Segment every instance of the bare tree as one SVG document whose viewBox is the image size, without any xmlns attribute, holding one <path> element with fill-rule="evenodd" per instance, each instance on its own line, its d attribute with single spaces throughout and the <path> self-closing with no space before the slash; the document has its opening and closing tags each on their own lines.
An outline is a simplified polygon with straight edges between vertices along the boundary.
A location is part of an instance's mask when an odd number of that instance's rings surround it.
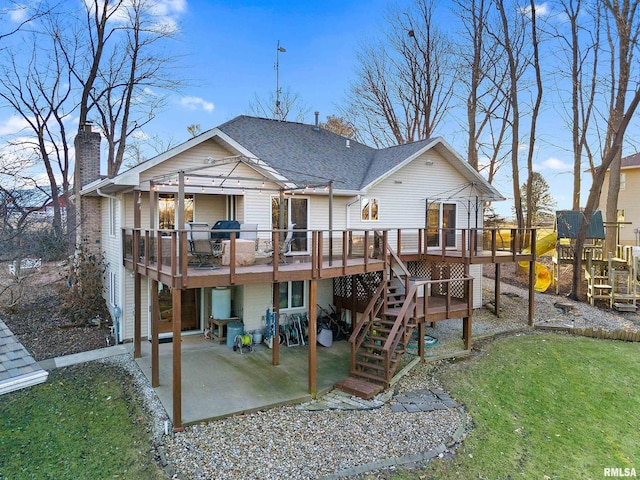
<svg viewBox="0 0 640 480">
<path fill-rule="evenodd" d="M 332 115 L 328 115 L 326 122 L 320 122 L 319 126 L 324 129 L 350 139 L 357 139 L 357 132 L 354 125 L 349 122 L 342 117 Z"/>
<path fill-rule="evenodd" d="M 607 127 L 601 164 L 596 168 L 584 212 L 585 220 L 581 226 L 576 241 L 575 251 L 581 253 L 593 210 L 599 203 L 601 190 L 608 170 L 610 178 L 606 217 L 608 221 L 616 222 L 617 196 L 620 185 L 620 175 L 621 151 L 627 128 L 640 102 L 640 82 L 635 81 L 633 87 L 634 94 L 631 100 L 626 97 L 632 76 L 634 55 L 640 31 L 640 19 L 638 9 L 640 0 L 629 0 L 617 1 L 601 0 L 605 31 L 610 49 L 610 63 L 609 73 L 611 80 L 608 96 L 609 113 L 607 117 Z M 571 298 L 577 299 L 580 285 L 581 255 L 574 256 Z M 613 251 L 611 236 L 608 235 L 606 246 L 607 251 Z"/>
<path fill-rule="evenodd" d="M 535 74 L 535 100 L 531 112 L 529 142 L 529 146 L 527 156 L 527 166 L 528 174 L 526 188 L 526 198 L 527 202 L 526 207 L 526 224 L 527 228 L 532 228 L 534 221 L 534 209 L 532 203 L 534 199 L 534 184 L 533 157 L 535 149 L 537 121 L 540 110 L 540 106 L 542 102 L 543 88 L 539 49 L 540 37 L 540 33 L 538 29 L 535 0 L 530 0 L 530 5 L 529 9 L 532 52 L 532 61 Z"/>
<path fill-rule="evenodd" d="M 585 8 L 582 0 L 561 0 L 559 4 L 565 17 L 568 21 L 559 23 L 563 27 L 568 26 L 569 31 L 565 34 L 557 31 L 562 53 L 568 53 L 568 58 L 559 60 L 570 65 L 568 76 L 570 80 L 571 111 L 568 117 L 568 124 L 571 131 L 573 158 L 573 185 L 572 210 L 580 210 L 582 164 L 583 156 L 587 155 L 592 173 L 594 169 L 594 159 L 587 138 L 593 117 L 593 112 L 598 81 L 597 75 L 600 45 L 600 15 L 589 15 Z M 559 69 L 558 73 L 562 76 L 566 74 L 566 69 Z M 559 106 L 564 106 L 566 102 L 558 102 Z"/>
<path fill-rule="evenodd" d="M 63 239 L 62 215 L 59 198 L 60 192 L 68 192 L 70 188 L 70 173 L 71 163 L 66 134 L 69 118 L 75 109 L 75 105 L 69 101 L 72 91 L 71 75 L 54 44 L 51 49 L 42 48 L 43 38 L 38 34 L 30 35 L 32 48 L 28 61 L 24 61 L 24 52 L 8 51 L 0 71 L 0 96 L 23 121 L 28 127 L 27 135 L 19 136 L 13 143 L 36 152 L 44 167 L 49 182 L 54 210 L 52 225 L 55 238 Z M 47 64 L 50 68 L 39 68 Z"/>
<path fill-rule="evenodd" d="M 127 142 L 127 151 L 123 165 L 127 168 L 131 168 L 147 160 L 152 156 L 158 155 L 167 151 L 180 143 L 173 135 L 156 135 L 148 136 L 142 132 L 136 132 Z"/>
<path fill-rule="evenodd" d="M 411 9 L 392 11 L 387 20 L 387 29 L 382 33 L 384 42 L 380 39 L 362 47 L 357 55 L 359 65 L 356 79 L 351 85 L 347 108 L 343 109 L 344 116 L 354 123 L 361 134 L 367 136 L 377 146 L 401 144 L 429 138 L 444 119 L 454 91 L 455 73 L 451 42 L 438 28 L 435 19 L 435 3 L 431 0 L 416 0 Z"/>
<path fill-rule="evenodd" d="M 82 94 L 79 106 L 79 127 L 83 126 L 89 119 L 99 123 L 107 143 L 107 176 L 116 176 L 123 162 L 128 138 L 155 118 L 156 112 L 165 105 L 166 92 L 180 87 L 184 83 L 169 75 L 169 70 L 176 59 L 165 55 L 159 47 L 162 42 L 174 38 L 175 26 L 166 23 L 158 16 L 151 0 L 138 0 L 107 2 L 94 0 L 85 2 L 84 22 L 78 21 L 70 39 L 63 35 L 56 35 L 60 50 L 64 52 L 70 69 L 82 88 Z"/>
<path fill-rule="evenodd" d="M 0 7 L 0 42 L 6 38 L 18 33 L 32 22 L 48 14 L 49 10 L 43 5 L 36 5 L 36 8 L 32 10 L 20 2 L 10 1 L 5 5 Z M 6 18 L 12 12 L 17 13 L 15 22 L 10 21 Z M 3 45 L 0 43 L 0 51 Z"/>
<path fill-rule="evenodd" d="M 503 147 L 508 138 L 510 104 L 508 100 L 508 70 L 496 40 L 488 31 L 492 29 L 491 6 L 490 0 L 456 0 L 454 13 L 460 18 L 462 29 L 457 46 L 458 53 L 459 85 L 457 92 L 466 105 L 467 121 L 465 128 L 468 132 L 467 147 L 468 162 L 479 171 L 486 170 L 488 180 L 491 184 L 506 157 Z M 481 164 L 480 157 L 484 159 Z"/>
<path fill-rule="evenodd" d="M 284 121 L 289 120 L 300 122 L 304 122 L 305 118 L 309 115 L 311 109 L 303 100 L 297 92 L 293 92 L 289 87 L 280 90 L 279 96 L 275 91 L 270 91 L 266 97 L 261 97 L 256 93 L 253 100 L 249 105 L 249 110 L 251 114 L 259 117 L 276 119 Z"/>
<path fill-rule="evenodd" d="M 514 207 L 518 228 L 523 227 L 523 217 L 521 197 L 520 193 L 519 166 L 520 136 L 520 120 L 519 81 L 524 71 L 525 66 L 528 62 L 524 55 L 524 44 L 525 16 L 514 5 L 512 11 L 508 12 L 502 0 L 493 0 L 500 17 L 500 29 L 495 35 L 501 46 L 503 52 L 507 59 L 509 76 L 509 99 L 511 115 L 511 154 L 512 176 L 514 199 Z"/>
<path fill-rule="evenodd" d="M 164 101 L 163 93 L 181 83 L 169 77 L 168 70 L 173 60 L 162 53 L 162 42 L 172 37 L 176 27 L 164 24 L 152 0 L 137 0 L 105 2 L 98 0 L 87 0 L 80 15 L 77 10 L 65 10 L 70 5 L 62 1 L 30 23 L 30 30 L 17 32 L 20 37 L 1 52 L 3 56 L 0 66 L 0 98 L 27 126 L 27 131 L 12 140 L 30 148 L 35 148 L 47 174 L 54 208 L 53 228 L 56 238 L 60 238 L 64 231 L 58 198 L 60 192 L 70 192 L 72 161 L 69 144 L 72 115 L 79 114 L 81 126 L 91 120 L 98 120 L 108 144 L 108 174 L 117 174 L 126 151 L 127 138 L 151 120 Z M 75 237 L 75 215 L 68 215 L 66 229 L 70 245 Z"/>
<path fill-rule="evenodd" d="M 617 132 L 614 128 L 619 124 L 625 110 L 627 102 L 627 94 L 632 73 L 635 52 L 640 33 L 640 23 L 639 0 L 602 0 L 605 12 L 605 26 L 610 50 L 612 54 L 610 58 L 611 85 L 610 102 L 610 114 L 603 153 L 605 157 L 614 146 L 613 142 Z M 617 214 L 618 196 L 620 188 L 620 176 L 622 152 L 619 148 L 609 167 L 609 185 L 606 206 L 606 222 L 612 224 L 617 223 Z M 615 252 L 616 242 L 616 237 L 612 229 L 607 230 L 606 247 L 607 252 Z"/>
</svg>

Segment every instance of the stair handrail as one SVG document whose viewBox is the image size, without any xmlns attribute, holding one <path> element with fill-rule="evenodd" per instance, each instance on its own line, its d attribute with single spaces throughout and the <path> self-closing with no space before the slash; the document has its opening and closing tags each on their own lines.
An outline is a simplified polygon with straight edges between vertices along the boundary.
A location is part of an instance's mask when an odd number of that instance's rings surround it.
<svg viewBox="0 0 640 480">
<path fill-rule="evenodd" d="M 411 274 L 405 265 L 391 246 L 387 244 L 387 250 L 389 254 L 389 269 L 391 278 L 397 278 L 401 280 L 400 276 L 395 273 L 394 268 L 394 263 L 399 266 L 402 271 L 404 275 L 404 280 L 405 296 L 409 290 L 410 280 Z"/>
<path fill-rule="evenodd" d="M 367 333 L 372 334 L 374 319 L 378 318 L 383 307 L 384 303 L 382 300 L 384 290 L 386 286 L 384 281 L 379 286 L 361 317 L 360 319 L 356 324 L 349 340 L 352 346 L 352 366 L 355 366 L 354 352 L 358 350 L 366 337 Z"/>
<path fill-rule="evenodd" d="M 401 339 L 406 333 L 410 316 L 408 315 L 409 309 L 415 307 L 417 298 L 418 285 L 414 284 L 410 288 L 408 292 L 405 296 L 405 300 L 387 337 L 382 352 L 384 360 L 385 372 L 385 378 L 388 383 L 389 379 L 391 363 L 391 356 L 395 351 Z"/>
<path fill-rule="evenodd" d="M 400 310 L 384 344 L 382 353 L 384 360 L 386 382 L 390 380 L 389 376 L 390 372 L 391 358 L 397 347 L 402 337 L 407 333 L 407 329 L 411 316 L 410 311 L 416 307 L 419 298 L 418 291 L 421 286 L 450 283 L 462 280 L 465 284 L 465 295 L 467 302 L 467 310 L 472 309 L 472 297 L 469 293 L 470 285 L 473 281 L 473 277 L 468 275 L 464 275 L 458 278 L 438 279 L 432 279 L 415 282 L 411 287 Z M 447 288 L 446 312 L 449 317 L 451 304 L 451 289 Z M 429 297 L 425 288 L 423 301 L 424 303 L 424 315 L 426 316 L 428 312 L 428 301 Z"/>
</svg>

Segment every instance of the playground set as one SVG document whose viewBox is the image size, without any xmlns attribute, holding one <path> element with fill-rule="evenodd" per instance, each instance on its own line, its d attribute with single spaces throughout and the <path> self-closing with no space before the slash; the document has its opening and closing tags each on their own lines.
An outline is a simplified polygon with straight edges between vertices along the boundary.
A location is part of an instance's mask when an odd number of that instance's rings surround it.
<svg viewBox="0 0 640 480">
<path fill-rule="evenodd" d="M 603 223 L 601 211 L 594 211 L 587 230 L 586 241 L 581 253 L 585 279 L 587 283 L 587 299 L 592 306 L 597 301 L 607 302 L 609 307 L 621 311 L 635 312 L 640 298 L 640 246 L 617 245 L 615 252 L 604 252 L 605 228 L 616 228 L 616 238 L 619 238 L 620 223 L 610 225 Z M 552 273 L 540 264 L 540 273 L 536 262 L 536 279 L 535 290 L 544 292 L 553 283 L 556 288 L 556 294 L 559 294 L 559 275 L 560 265 L 573 265 L 575 254 L 575 242 L 579 228 L 584 218 L 581 211 L 556 211 L 555 232 L 537 241 L 536 252 L 538 256 L 554 249 L 552 260 Z"/>
</svg>

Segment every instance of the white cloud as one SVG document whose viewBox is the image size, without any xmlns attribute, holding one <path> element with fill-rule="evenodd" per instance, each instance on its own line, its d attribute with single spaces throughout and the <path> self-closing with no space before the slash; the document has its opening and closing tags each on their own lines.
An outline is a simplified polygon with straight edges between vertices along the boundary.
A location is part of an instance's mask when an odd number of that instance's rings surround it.
<svg viewBox="0 0 640 480">
<path fill-rule="evenodd" d="M 534 165 L 534 170 L 538 171 L 543 170 L 568 171 L 567 170 L 571 171 L 573 167 L 573 163 L 565 162 L 554 157 L 550 157 L 542 162 Z"/>
<path fill-rule="evenodd" d="M 158 33 L 169 34 L 179 31 L 178 21 L 178 17 L 187 11 L 187 0 L 149 0 L 145 5 L 145 11 L 149 14 L 146 21 L 151 23 L 151 25 L 147 24 L 147 28 L 154 30 Z M 122 24 L 126 24 L 130 22 L 130 17 L 134 2 L 133 0 L 125 0 L 112 8 L 113 13 L 110 19 L 114 22 Z M 93 0 L 84 0 L 86 8 L 92 13 L 95 9 Z M 101 10 L 103 4 L 101 1 L 98 6 Z"/>
<path fill-rule="evenodd" d="M 11 21 L 16 23 L 20 23 L 26 20 L 28 11 L 27 12 L 27 7 L 23 5 L 17 4 L 14 9 L 9 10 L 9 17 Z"/>
<path fill-rule="evenodd" d="M 546 16 L 550 14 L 551 10 L 546 2 L 539 4 L 535 4 L 535 12 L 537 17 Z M 529 17 L 531 16 L 531 7 L 527 6 L 520 9 L 521 12 Z"/>
<path fill-rule="evenodd" d="M 18 133 L 28 127 L 27 121 L 23 118 L 15 115 L 13 115 L 8 118 L 4 120 L 0 120 L 0 135 L 13 135 Z"/>
<path fill-rule="evenodd" d="M 214 110 L 214 104 L 203 99 L 199 97 L 190 96 L 186 96 L 180 100 L 180 104 L 184 107 L 190 110 L 196 110 L 200 108 L 210 113 Z"/>
<path fill-rule="evenodd" d="M 149 138 L 148 134 L 145 132 L 141 130 L 135 130 L 132 134 L 131 136 L 135 139 L 138 140 L 148 140 Z"/>
</svg>

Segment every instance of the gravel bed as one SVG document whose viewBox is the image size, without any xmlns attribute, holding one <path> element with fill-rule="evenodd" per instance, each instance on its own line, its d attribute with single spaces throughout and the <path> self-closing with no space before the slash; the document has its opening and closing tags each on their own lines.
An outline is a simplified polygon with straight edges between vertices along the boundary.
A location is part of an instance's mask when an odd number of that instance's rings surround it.
<svg viewBox="0 0 640 480">
<path fill-rule="evenodd" d="M 326 411 L 316 412 L 302 411 L 288 406 L 189 427 L 166 442 L 165 449 L 180 478 L 199 479 L 228 479 L 249 478 L 272 479 L 315 479 L 373 461 L 424 453 L 451 439 L 466 413 L 458 409 L 411 413 L 393 413 L 387 405 L 378 410 L 355 411 Z"/>
<path fill-rule="evenodd" d="M 534 325 L 548 326 L 602 329 L 606 331 L 614 331 L 618 330 L 637 331 L 640 326 L 640 317 L 637 313 L 619 312 L 600 306 L 592 306 L 586 302 L 579 302 L 571 300 L 564 296 L 559 296 L 549 293 L 536 293 L 535 300 Z M 502 282 L 501 286 L 502 298 L 502 313 L 505 322 L 527 325 L 528 299 L 528 290 L 508 284 Z M 482 293 L 489 302 L 493 300 L 493 290 L 486 290 Z M 493 314 L 484 309 L 478 312 L 478 320 Z M 477 316 L 474 311 L 474 323 Z"/>
</svg>

